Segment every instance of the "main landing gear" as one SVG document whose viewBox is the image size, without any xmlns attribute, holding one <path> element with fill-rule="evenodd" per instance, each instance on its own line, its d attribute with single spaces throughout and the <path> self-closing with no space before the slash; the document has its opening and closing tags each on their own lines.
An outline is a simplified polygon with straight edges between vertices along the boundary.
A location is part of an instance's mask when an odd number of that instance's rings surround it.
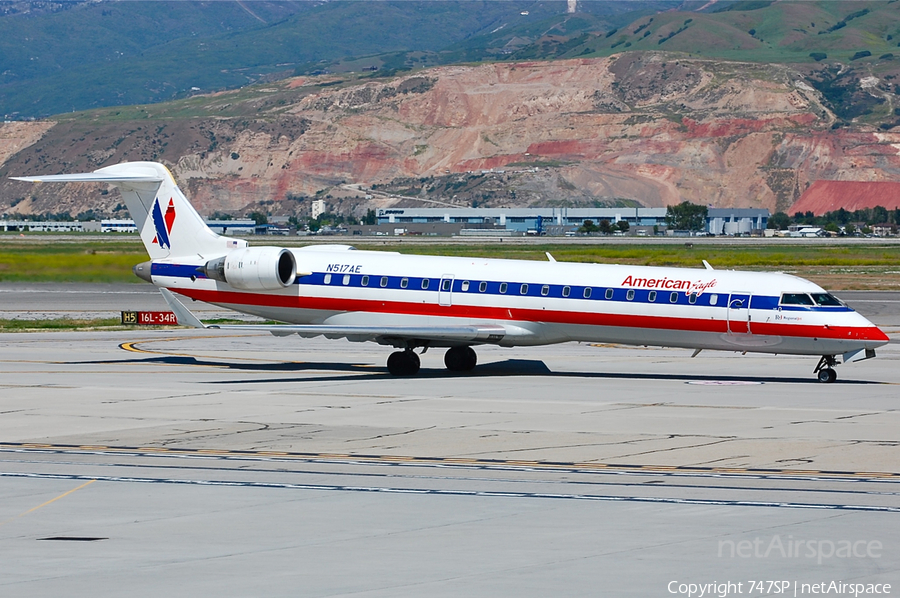
<svg viewBox="0 0 900 598">
<path fill-rule="evenodd" d="M 420 360 L 418 355 L 411 349 L 394 352 L 389 357 L 387 361 L 387 366 L 390 373 L 395 376 L 412 376 L 418 373 L 420 366 Z"/>
<path fill-rule="evenodd" d="M 403 350 L 392 353 L 387 360 L 387 367 L 390 373 L 395 376 L 414 376 L 420 371 L 420 357 L 410 348 Z M 456 372 L 465 372 L 470 371 L 477 365 L 477 356 L 474 350 L 468 346 L 451 347 L 445 354 L 444 361 L 448 370 Z"/>
<path fill-rule="evenodd" d="M 474 350 L 469 346 L 459 346 L 450 348 L 446 353 L 444 358 L 444 362 L 448 370 L 453 371 L 470 371 L 477 365 L 477 356 Z"/>
<path fill-rule="evenodd" d="M 819 382 L 826 383 L 832 383 L 837 379 L 837 375 L 834 369 L 837 363 L 834 355 L 825 355 L 827 356 L 822 356 L 815 369 L 814 372 L 817 376 Z"/>
</svg>

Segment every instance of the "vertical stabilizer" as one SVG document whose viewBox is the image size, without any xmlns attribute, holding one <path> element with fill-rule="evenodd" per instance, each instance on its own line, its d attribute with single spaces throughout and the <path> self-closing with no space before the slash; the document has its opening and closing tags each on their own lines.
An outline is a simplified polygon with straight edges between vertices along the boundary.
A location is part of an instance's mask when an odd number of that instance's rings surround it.
<svg viewBox="0 0 900 598">
<path fill-rule="evenodd" d="M 129 162 L 103 168 L 91 173 L 29 177 L 12 177 L 18 180 L 37 182 L 105 182 L 119 189 L 151 259 L 161 259 L 169 257 L 190 257 L 197 256 L 206 259 L 222 254 L 233 248 L 247 246 L 245 241 L 228 239 L 218 235 L 209 229 L 181 192 L 169 170 L 161 164 L 153 162 Z"/>
</svg>

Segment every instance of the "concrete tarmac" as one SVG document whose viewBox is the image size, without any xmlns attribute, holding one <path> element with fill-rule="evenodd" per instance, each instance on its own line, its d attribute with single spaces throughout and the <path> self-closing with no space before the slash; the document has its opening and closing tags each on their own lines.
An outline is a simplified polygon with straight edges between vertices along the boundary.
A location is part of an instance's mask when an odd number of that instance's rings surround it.
<svg viewBox="0 0 900 598">
<path fill-rule="evenodd" d="M 688 595 L 689 584 L 732 583 L 727 595 L 768 595 L 749 583 L 776 580 L 795 584 L 834 583 L 900 584 L 900 477 L 898 401 L 900 344 L 889 344 L 872 360 L 838 367 L 839 382 L 826 386 L 813 381 L 815 359 L 706 352 L 691 360 L 689 351 L 575 344 L 524 349 L 479 348 L 479 366 L 469 376 L 445 372 L 440 351 L 426 352 L 420 377 L 393 379 L 383 367 L 389 348 L 343 341 L 181 329 L 149 331 L 0 334 L 0 595 L 66 596 L 247 596 L 643 596 Z M 897 321 L 895 297 L 864 295 L 858 306 L 874 320 Z"/>
</svg>

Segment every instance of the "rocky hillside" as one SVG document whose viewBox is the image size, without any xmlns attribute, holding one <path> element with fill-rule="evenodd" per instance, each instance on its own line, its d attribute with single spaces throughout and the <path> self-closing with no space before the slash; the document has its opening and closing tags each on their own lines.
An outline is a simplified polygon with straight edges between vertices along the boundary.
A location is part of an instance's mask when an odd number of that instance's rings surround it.
<svg viewBox="0 0 900 598">
<path fill-rule="evenodd" d="M 371 207 L 454 205 L 509 206 L 533 205 L 626 205 L 663 206 L 687 200 L 719 207 L 759 207 L 786 211 L 814 181 L 822 179 L 875 181 L 900 179 L 900 128 L 895 128 L 894 106 L 900 106 L 892 77 L 834 66 L 847 93 L 870 99 L 883 116 L 879 125 L 857 123 L 835 114 L 832 102 L 814 87 L 825 70 L 801 72 L 785 66 L 713 61 L 659 52 L 633 52 L 605 58 L 438 67 L 383 80 L 332 76 L 300 78 L 168 104 L 83 113 L 51 123 L 5 124 L 0 129 L 0 213 L 78 213 L 90 208 L 114 213 L 118 196 L 90 186 L 33 186 L 6 180 L 7 176 L 90 170 L 125 160 L 158 160 L 168 164 L 190 197 L 203 212 L 265 210 L 272 214 L 307 214 L 311 196 L 326 197 L 332 211 L 360 215 Z"/>
</svg>

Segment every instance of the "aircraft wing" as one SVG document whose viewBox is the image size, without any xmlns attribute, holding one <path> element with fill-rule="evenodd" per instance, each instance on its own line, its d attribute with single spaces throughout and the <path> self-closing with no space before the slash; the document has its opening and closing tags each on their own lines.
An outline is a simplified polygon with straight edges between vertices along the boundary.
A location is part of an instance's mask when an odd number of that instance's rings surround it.
<svg viewBox="0 0 900 598">
<path fill-rule="evenodd" d="M 167 289 L 161 287 L 160 292 L 174 313 L 179 324 L 198 328 L 252 331 L 266 331 L 278 336 L 297 334 L 306 338 L 324 336 L 329 339 L 345 338 L 357 342 L 370 341 L 391 345 L 398 341 L 410 340 L 469 343 L 496 343 L 509 335 L 531 335 L 531 331 L 515 327 L 487 324 L 448 326 L 350 326 L 336 325 L 250 324 L 232 325 L 204 324 Z"/>
</svg>

